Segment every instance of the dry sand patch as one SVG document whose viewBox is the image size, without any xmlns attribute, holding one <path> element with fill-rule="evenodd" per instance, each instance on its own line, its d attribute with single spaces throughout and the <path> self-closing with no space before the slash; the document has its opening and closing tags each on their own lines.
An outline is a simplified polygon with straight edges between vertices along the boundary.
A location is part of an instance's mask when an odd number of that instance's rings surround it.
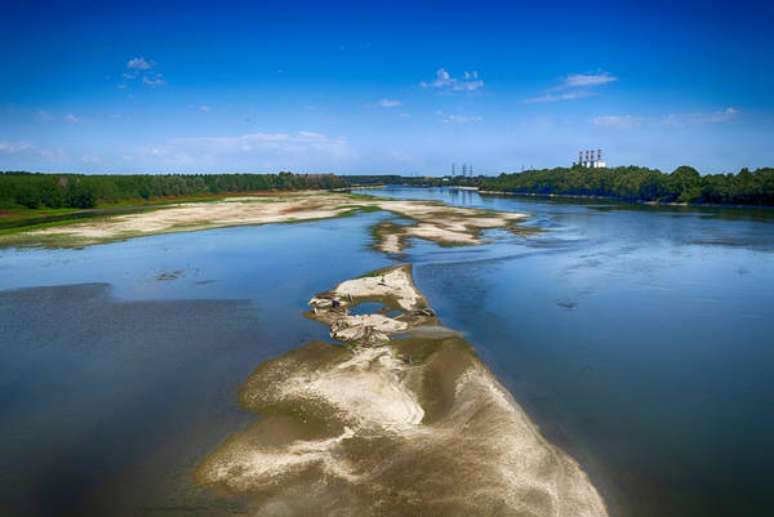
<svg viewBox="0 0 774 517">
<path fill-rule="evenodd" d="M 295 192 L 291 193 L 274 193 L 270 195 L 229 197 L 218 201 L 182 203 L 144 212 L 113 216 L 65 225 L 33 230 L 0 237 L 0 244 L 46 244 L 60 246 L 85 245 L 163 233 L 200 230 L 233 226 L 310 221 L 344 216 L 362 210 L 384 210 L 410 220 L 406 225 L 389 224 L 379 226 L 375 232 L 377 249 L 389 253 L 398 253 L 404 249 L 410 237 L 425 239 L 441 244 L 469 245 L 481 243 L 480 231 L 484 229 L 508 228 L 527 217 L 523 214 L 454 207 L 435 202 L 394 200 L 351 195 L 337 192 Z"/>
</svg>

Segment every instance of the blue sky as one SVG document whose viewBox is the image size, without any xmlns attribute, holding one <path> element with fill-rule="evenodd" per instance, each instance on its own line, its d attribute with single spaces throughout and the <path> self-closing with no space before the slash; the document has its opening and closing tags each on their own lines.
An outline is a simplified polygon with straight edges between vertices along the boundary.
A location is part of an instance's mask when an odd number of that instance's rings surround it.
<svg viewBox="0 0 774 517">
<path fill-rule="evenodd" d="M 644 2 L 623 7 L 617 3 L 551 3 L 542 7 L 514 2 L 248 2 L 242 3 L 148 2 L 103 3 L 0 1 L 0 170 L 99 172 L 255 172 L 285 170 L 302 172 L 447 174 L 452 163 L 472 163 L 477 172 L 490 173 L 570 164 L 580 149 L 603 148 L 610 165 L 638 164 L 669 170 L 687 162 L 708 173 L 774 165 L 774 38 L 770 36 L 774 3 Z"/>
</svg>

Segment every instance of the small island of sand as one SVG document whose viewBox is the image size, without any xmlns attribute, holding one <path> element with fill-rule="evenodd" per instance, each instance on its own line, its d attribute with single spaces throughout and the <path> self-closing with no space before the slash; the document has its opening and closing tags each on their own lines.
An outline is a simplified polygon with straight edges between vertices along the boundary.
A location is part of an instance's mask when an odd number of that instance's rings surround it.
<svg viewBox="0 0 774 517">
<path fill-rule="evenodd" d="M 260 365 L 241 389 L 241 404 L 262 418 L 246 431 L 235 434 L 203 461 L 195 476 L 200 483 L 249 499 L 255 515 L 331 515 L 342 516 L 469 515 L 606 517 L 606 505 L 576 462 L 544 439 L 538 429 L 458 333 L 440 326 L 423 295 L 414 286 L 409 265 L 400 265 L 347 281 L 310 299 L 310 317 L 329 326 L 338 344 L 315 342 Z M 384 306 L 371 314 L 351 314 L 360 304 L 378 302 Z"/>
</svg>

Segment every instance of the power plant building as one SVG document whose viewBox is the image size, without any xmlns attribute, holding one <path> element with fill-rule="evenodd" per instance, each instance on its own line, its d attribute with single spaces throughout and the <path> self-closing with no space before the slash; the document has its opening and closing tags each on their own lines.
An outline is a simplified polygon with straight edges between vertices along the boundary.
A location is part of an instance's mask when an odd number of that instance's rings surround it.
<svg viewBox="0 0 774 517">
<path fill-rule="evenodd" d="M 591 150 L 579 151 L 578 163 L 573 164 L 586 168 L 607 168 L 606 162 L 602 158 L 602 150 L 600 149 L 595 150 Z"/>
</svg>

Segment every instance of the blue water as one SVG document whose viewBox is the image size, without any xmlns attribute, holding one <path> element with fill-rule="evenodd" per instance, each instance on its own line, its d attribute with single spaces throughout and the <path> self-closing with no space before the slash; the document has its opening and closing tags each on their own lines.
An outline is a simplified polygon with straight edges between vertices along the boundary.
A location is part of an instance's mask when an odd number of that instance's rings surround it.
<svg viewBox="0 0 774 517">
<path fill-rule="evenodd" d="M 303 317 L 310 297 L 354 275 L 392 264 L 384 255 L 370 251 L 367 228 L 385 215 L 365 214 L 357 218 L 338 219 L 311 224 L 270 225 L 151 237 L 75 250 L 0 250 L 0 457 L 5 465 L 0 473 L 0 515 L 140 515 L 164 513 L 230 514 L 246 511 L 242 504 L 193 486 L 194 467 L 223 440 L 256 419 L 238 406 L 238 388 L 261 362 L 313 340 L 328 339 L 327 327 Z"/>
<path fill-rule="evenodd" d="M 415 264 L 416 281 L 445 325 L 463 332 L 551 440 L 567 449 L 589 473 L 616 516 L 769 515 L 774 502 L 768 471 L 774 460 L 774 396 L 770 386 L 774 376 L 774 218 L 767 211 L 670 209 L 481 196 L 474 192 L 398 188 L 368 193 L 530 213 L 529 225 L 544 231 L 525 237 L 502 231 L 488 232 L 489 243 L 479 247 L 445 248 L 417 240 L 402 259 Z M 344 280 L 397 261 L 371 249 L 368 227 L 390 215 L 364 214 L 356 217 L 302 224 L 247 227 L 151 237 L 75 250 L 0 250 L 0 455 L 8 466 L 0 476 L 0 514 L 147 514 L 162 511 L 225 513 L 243 510 L 239 502 L 192 486 L 190 475 L 198 460 L 222 440 L 254 419 L 236 405 L 237 388 L 260 362 L 315 339 L 327 339 L 326 328 L 303 317 L 309 297 Z"/>
<path fill-rule="evenodd" d="M 615 515 L 657 516 L 772 515 L 774 505 L 770 469 L 774 462 L 774 294 L 774 214 L 758 211 L 668 209 L 483 196 L 465 191 L 388 189 L 375 195 L 442 200 L 454 204 L 531 213 L 530 223 L 550 230 L 527 240 L 506 239 L 482 248 L 457 248 L 450 252 L 422 244 L 409 251 L 410 261 L 417 263 L 416 279 L 446 325 L 464 330 L 484 358 L 551 439 L 568 449 L 591 474 Z"/>
</svg>

